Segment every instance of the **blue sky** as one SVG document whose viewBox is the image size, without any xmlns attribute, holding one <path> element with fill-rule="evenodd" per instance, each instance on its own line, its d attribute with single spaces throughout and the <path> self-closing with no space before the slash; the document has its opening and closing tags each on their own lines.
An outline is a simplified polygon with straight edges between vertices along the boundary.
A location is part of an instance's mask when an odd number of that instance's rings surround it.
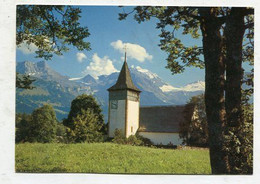
<svg viewBox="0 0 260 184">
<path fill-rule="evenodd" d="M 153 20 L 139 24 L 134 20 L 132 16 L 123 21 L 118 21 L 118 13 L 122 13 L 123 9 L 115 6 L 81 6 L 82 12 L 80 22 L 83 26 L 87 26 L 91 35 L 87 39 L 91 44 L 91 51 L 78 51 L 77 49 L 73 48 L 62 56 L 55 56 L 48 63 L 52 68 L 62 74 L 73 78 L 77 77 L 81 77 L 87 74 L 91 74 L 97 77 L 102 74 L 108 74 L 120 70 L 123 62 L 122 60 L 123 54 L 123 45 L 127 43 L 128 66 L 139 66 L 159 75 L 164 81 L 174 86 L 179 87 L 198 80 L 204 80 L 204 70 L 196 68 L 187 68 L 184 73 L 175 75 L 171 74 L 170 70 L 165 68 L 167 56 L 165 52 L 161 51 L 158 45 L 160 39 L 158 35 L 161 31 L 156 29 L 156 20 Z M 17 49 L 17 62 L 26 61 L 26 60 L 36 62 L 44 59 L 36 59 L 34 53 L 27 50 L 23 47 Z M 188 36 L 184 36 L 178 31 L 176 36 L 178 36 L 186 45 L 201 45 L 201 39 L 196 40 L 192 39 Z M 131 11 L 131 7 L 123 7 L 126 12 Z M 100 66 L 106 66 L 101 69 Z"/>
</svg>

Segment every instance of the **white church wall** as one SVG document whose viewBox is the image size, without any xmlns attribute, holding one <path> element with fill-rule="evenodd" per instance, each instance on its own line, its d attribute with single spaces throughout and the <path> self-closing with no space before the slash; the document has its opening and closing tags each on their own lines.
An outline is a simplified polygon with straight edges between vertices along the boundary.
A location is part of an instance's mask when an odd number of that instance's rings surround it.
<svg viewBox="0 0 260 184">
<path fill-rule="evenodd" d="M 179 138 L 179 133 L 172 133 L 156 132 L 139 132 L 139 136 L 140 135 L 149 139 L 156 145 L 159 144 L 168 145 L 166 144 L 172 143 L 174 145 L 178 145 L 182 144 L 182 142 L 183 140 Z"/>
<path fill-rule="evenodd" d="M 131 135 L 135 135 L 135 134 L 139 127 L 139 102 L 137 101 L 132 101 L 128 100 L 128 107 L 127 114 L 128 112 L 127 117 L 127 130 L 126 137 L 129 137 Z"/>
<path fill-rule="evenodd" d="M 125 100 L 118 100 L 118 104 L 117 109 L 114 109 L 110 108 L 109 125 L 109 137 L 113 137 L 114 136 L 114 132 L 116 128 L 119 129 L 121 129 L 124 134 L 125 130 Z M 111 103 L 110 101 L 110 105 L 111 107 Z"/>
</svg>

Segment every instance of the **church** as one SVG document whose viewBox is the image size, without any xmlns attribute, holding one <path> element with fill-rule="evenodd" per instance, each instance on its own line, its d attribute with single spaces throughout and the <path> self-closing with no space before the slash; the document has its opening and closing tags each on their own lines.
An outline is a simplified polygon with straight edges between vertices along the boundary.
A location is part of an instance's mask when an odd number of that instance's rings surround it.
<svg viewBox="0 0 260 184">
<path fill-rule="evenodd" d="M 108 89 L 109 95 L 108 127 L 108 136 L 113 137 L 116 129 L 121 129 L 125 136 L 125 137 L 129 137 L 131 135 L 135 135 L 138 131 L 139 135 L 140 135 L 149 139 L 156 145 L 161 144 L 166 145 L 168 144 L 179 145 L 183 143 L 183 140 L 179 136 L 180 127 L 180 123 L 184 121 L 184 117 L 188 114 L 189 118 L 193 118 L 193 111 L 188 112 L 190 113 L 185 112 L 184 105 L 174 106 L 152 106 L 140 107 L 140 96 L 141 90 L 136 87 L 133 82 L 131 76 L 126 59 L 126 52 L 125 54 L 125 59 L 118 78 L 116 84 Z"/>
</svg>

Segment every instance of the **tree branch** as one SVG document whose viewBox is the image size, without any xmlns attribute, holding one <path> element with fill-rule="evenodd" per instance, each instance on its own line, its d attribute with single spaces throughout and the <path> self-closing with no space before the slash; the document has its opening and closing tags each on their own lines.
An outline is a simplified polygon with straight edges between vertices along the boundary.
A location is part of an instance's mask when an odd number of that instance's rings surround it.
<svg viewBox="0 0 260 184">
<path fill-rule="evenodd" d="M 252 28 L 254 26 L 254 22 L 250 23 L 249 23 L 244 26 L 245 29 Z"/>
<path fill-rule="evenodd" d="M 245 9 L 244 12 L 244 16 L 251 15 L 255 14 L 254 13 L 254 9 L 252 8 L 247 8 L 249 9 Z"/>
<path fill-rule="evenodd" d="M 191 13 L 186 10 L 182 11 L 179 11 L 178 7 L 177 9 L 176 9 L 179 15 L 185 15 L 193 18 L 199 20 L 201 20 L 201 16 L 192 15 Z"/>
</svg>

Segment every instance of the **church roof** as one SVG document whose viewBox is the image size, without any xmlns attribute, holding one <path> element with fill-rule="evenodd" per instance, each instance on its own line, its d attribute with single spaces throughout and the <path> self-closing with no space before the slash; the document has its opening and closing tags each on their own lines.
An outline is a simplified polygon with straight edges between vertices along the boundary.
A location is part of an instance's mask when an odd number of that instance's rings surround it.
<svg viewBox="0 0 260 184">
<path fill-rule="evenodd" d="M 126 60 L 126 54 L 125 56 L 125 60 L 120 72 L 118 79 L 115 85 L 114 85 L 108 89 L 108 91 L 121 90 L 127 89 L 132 90 L 137 92 L 141 92 L 134 84 L 132 80 L 128 66 Z"/>
<path fill-rule="evenodd" d="M 160 106 L 140 107 L 139 130 L 139 132 L 157 132 L 174 133 L 178 133 L 180 130 L 180 123 L 182 123 L 186 118 L 190 118 L 191 119 L 193 113 L 192 113 L 194 108 L 191 106 L 187 108 L 186 109 L 184 105 L 182 106 Z"/>
</svg>

